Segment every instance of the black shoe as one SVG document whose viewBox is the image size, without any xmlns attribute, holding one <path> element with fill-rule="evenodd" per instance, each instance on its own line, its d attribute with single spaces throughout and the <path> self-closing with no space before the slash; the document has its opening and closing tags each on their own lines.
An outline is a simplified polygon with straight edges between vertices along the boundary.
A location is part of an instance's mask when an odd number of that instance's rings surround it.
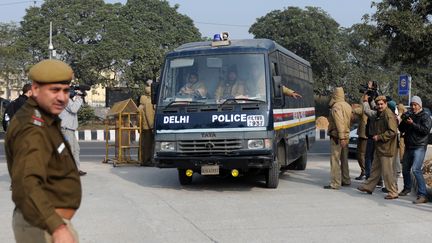
<svg viewBox="0 0 432 243">
<path fill-rule="evenodd" d="M 388 189 L 384 187 L 380 190 L 385 193 L 389 193 Z"/>
<path fill-rule="evenodd" d="M 338 190 L 338 188 L 335 188 L 329 185 L 323 186 L 324 189 L 329 189 Z"/>
<path fill-rule="evenodd" d="M 408 189 L 404 189 L 397 195 L 401 196 L 405 196 L 407 195 L 412 191 Z"/>
<path fill-rule="evenodd" d="M 365 175 L 363 174 L 361 174 L 357 177 L 355 177 L 355 180 L 361 180 L 365 179 Z"/>
<path fill-rule="evenodd" d="M 340 185 L 345 186 L 350 186 L 352 184 L 350 183 L 343 183 Z"/>
<path fill-rule="evenodd" d="M 86 175 L 87 173 L 87 172 L 80 170 L 79 171 L 79 175 L 82 176 Z"/>
</svg>

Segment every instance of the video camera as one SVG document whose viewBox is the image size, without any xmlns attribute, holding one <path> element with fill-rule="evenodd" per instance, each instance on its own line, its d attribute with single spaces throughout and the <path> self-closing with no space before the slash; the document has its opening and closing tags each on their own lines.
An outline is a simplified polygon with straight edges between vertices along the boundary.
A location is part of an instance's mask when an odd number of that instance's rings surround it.
<svg viewBox="0 0 432 243">
<path fill-rule="evenodd" d="M 401 117 L 402 121 L 405 121 L 412 117 L 414 114 L 415 113 L 411 110 L 408 110 L 408 111 L 402 114 Z"/>
<path fill-rule="evenodd" d="M 365 94 L 369 96 L 369 101 L 374 100 L 378 95 L 379 97 L 378 86 L 376 81 L 370 81 L 366 84 L 363 84 L 359 85 L 359 92 L 363 94 Z M 368 83 L 371 82 L 371 85 Z"/>
<path fill-rule="evenodd" d="M 84 97 L 87 95 L 87 92 L 85 92 L 90 90 L 90 86 L 85 84 L 75 84 L 70 86 L 70 97 L 71 99 L 77 95 Z M 80 92 L 77 92 L 78 91 Z"/>
</svg>

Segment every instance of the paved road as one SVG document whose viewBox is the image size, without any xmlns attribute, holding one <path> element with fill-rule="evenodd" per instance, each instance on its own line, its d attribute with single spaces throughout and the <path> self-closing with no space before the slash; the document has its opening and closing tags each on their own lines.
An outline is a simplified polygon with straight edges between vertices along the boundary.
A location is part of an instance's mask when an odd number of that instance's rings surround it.
<svg viewBox="0 0 432 243">
<path fill-rule="evenodd" d="M 383 200 L 384 194 L 377 191 L 372 195 L 361 194 L 354 189 L 360 182 L 354 181 L 352 187 L 345 187 L 338 191 L 329 191 L 321 188 L 328 182 L 329 172 L 328 155 L 318 152 L 309 155 L 308 168 L 304 171 L 290 171 L 282 175 L 278 189 L 265 189 L 263 178 L 249 177 L 223 179 L 195 176 L 193 185 L 184 187 L 178 184 L 176 170 L 144 167 L 118 167 L 114 168 L 110 165 L 88 160 L 82 160 L 83 169 L 89 172 L 87 176 L 82 177 L 83 191 L 83 201 L 81 207 L 73 221 L 80 234 L 81 242 L 235 242 L 408 242 L 430 242 L 432 235 L 432 203 L 416 206 L 411 203 L 413 196 L 392 201 Z M 13 205 L 10 199 L 9 184 L 6 165 L 3 161 L 0 165 L 0 217 L 4 225 L 0 229 L 0 242 L 13 242 L 13 234 L 11 230 L 10 221 Z M 358 175 L 359 171 L 355 161 L 350 162 L 352 177 Z"/>
</svg>

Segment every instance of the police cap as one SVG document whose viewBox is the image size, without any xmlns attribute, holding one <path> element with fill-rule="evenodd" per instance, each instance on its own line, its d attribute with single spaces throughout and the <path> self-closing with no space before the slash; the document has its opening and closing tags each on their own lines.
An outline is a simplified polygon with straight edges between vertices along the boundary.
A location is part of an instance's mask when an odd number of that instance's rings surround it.
<svg viewBox="0 0 432 243">
<path fill-rule="evenodd" d="M 30 69 L 29 74 L 29 79 L 35 82 L 42 83 L 60 83 L 69 84 L 73 77 L 73 70 L 69 65 L 62 61 L 53 59 L 43 60 L 36 64 Z"/>
</svg>

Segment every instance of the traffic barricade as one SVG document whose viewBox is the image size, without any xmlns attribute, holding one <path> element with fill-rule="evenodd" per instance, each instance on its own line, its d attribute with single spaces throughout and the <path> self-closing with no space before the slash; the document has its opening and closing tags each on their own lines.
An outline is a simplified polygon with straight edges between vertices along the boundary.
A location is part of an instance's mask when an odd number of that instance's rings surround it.
<svg viewBox="0 0 432 243">
<path fill-rule="evenodd" d="M 114 167 L 121 165 L 134 164 L 139 165 L 141 161 L 140 136 L 142 128 L 141 126 L 142 118 L 140 111 L 132 99 L 128 99 L 115 103 L 108 113 L 105 120 L 106 155 L 103 163 L 112 163 Z M 115 139 L 113 143 L 110 137 L 110 130 L 115 130 Z M 114 157 L 110 157 L 110 148 L 114 148 L 115 152 Z M 135 136 L 139 137 L 138 142 Z"/>
</svg>

